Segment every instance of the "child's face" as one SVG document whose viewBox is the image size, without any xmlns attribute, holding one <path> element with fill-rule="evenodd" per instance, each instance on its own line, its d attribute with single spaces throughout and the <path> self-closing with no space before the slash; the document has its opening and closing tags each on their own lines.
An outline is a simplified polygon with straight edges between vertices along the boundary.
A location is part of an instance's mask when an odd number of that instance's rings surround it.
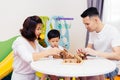
<svg viewBox="0 0 120 80">
<path fill-rule="evenodd" d="M 60 41 L 59 37 L 55 37 L 57 38 L 51 38 L 49 41 L 49 42 L 52 48 L 53 47 L 54 49 L 54 47 L 58 47 L 59 43 L 59 39 Z"/>
</svg>

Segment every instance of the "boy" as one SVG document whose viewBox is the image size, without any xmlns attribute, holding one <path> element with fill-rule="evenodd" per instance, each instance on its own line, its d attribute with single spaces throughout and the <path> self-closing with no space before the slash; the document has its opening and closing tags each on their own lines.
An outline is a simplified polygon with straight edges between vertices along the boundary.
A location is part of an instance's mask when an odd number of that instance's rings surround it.
<svg viewBox="0 0 120 80">
<path fill-rule="evenodd" d="M 59 45 L 60 37 L 60 32 L 58 30 L 54 29 L 53 29 L 49 31 L 47 35 L 49 43 L 50 45 L 46 48 L 48 49 L 57 47 L 58 48 L 62 50 L 64 50 L 64 48 L 63 47 Z M 53 80 L 59 80 L 59 77 L 52 75 L 50 75 L 50 79 Z M 41 76 L 41 80 L 45 80 L 47 75 L 46 74 L 43 74 L 42 78 Z M 65 80 L 70 80 L 70 79 L 66 77 Z M 50 56 L 50 58 L 53 58 L 53 56 Z"/>
</svg>

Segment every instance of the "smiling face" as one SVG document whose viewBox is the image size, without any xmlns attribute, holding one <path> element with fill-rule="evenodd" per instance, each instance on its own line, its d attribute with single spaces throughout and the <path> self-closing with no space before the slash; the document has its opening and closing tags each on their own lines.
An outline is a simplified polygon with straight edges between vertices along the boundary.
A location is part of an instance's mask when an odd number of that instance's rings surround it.
<svg viewBox="0 0 120 80">
<path fill-rule="evenodd" d="M 55 48 L 53 47 L 58 47 L 60 38 L 58 37 L 54 37 L 56 38 L 52 38 L 49 40 L 49 44 L 51 45 L 51 47 Z"/>
<path fill-rule="evenodd" d="M 38 24 L 37 25 L 35 31 L 36 38 L 39 38 L 41 32 L 42 24 L 40 23 Z"/>
<path fill-rule="evenodd" d="M 91 17 L 87 16 L 88 17 L 83 18 L 83 22 L 85 25 L 86 29 L 90 32 L 96 31 L 97 27 L 97 18 L 95 16 Z"/>
</svg>

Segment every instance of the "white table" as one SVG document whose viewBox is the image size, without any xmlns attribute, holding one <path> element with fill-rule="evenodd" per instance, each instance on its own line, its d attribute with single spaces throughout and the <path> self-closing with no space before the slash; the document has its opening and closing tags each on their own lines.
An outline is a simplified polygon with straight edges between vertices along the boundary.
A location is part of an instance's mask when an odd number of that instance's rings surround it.
<svg viewBox="0 0 120 80">
<path fill-rule="evenodd" d="M 35 70 L 39 72 L 46 73 L 44 74 L 49 74 L 59 76 L 63 76 L 74 77 L 78 77 L 91 76 L 100 75 L 108 73 L 114 70 L 115 70 L 116 66 L 117 65 L 113 62 L 109 60 L 105 59 L 91 59 L 85 60 L 81 63 L 63 63 L 63 60 L 61 59 L 41 59 L 41 60 L 34 62 L 31 63 L 31 67 Z"/>
</svg>

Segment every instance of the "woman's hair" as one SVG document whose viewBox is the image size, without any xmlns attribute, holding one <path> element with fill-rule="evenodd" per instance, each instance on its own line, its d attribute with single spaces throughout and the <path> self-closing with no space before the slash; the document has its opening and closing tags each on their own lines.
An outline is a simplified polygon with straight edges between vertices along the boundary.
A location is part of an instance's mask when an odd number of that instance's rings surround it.
<svg viewBox="0 0 120 80">
<path fill-rule="evenodd" d="M 42 24 L 42 19 L 41 21 L 40 17 L 36 16 L 29 16 L 31 17 L 27 17 L 24 22 L 23 24 L 23 28 L 21 30 L 20 28 L 21 35 L 30 41 L 34 41 L 36 39 L 35 30 L 37 26 L 37 24 L 40 24 L 38 23 Z"/>
<path fill-rule="evenodd" d="M 47 36 L 49 40 L 53 38 L 59 37 L 60 39 L 60 32 L 58 30 L 54 29 L 53 29 L 49 31 L 47 35 Z"/>
</svg>

